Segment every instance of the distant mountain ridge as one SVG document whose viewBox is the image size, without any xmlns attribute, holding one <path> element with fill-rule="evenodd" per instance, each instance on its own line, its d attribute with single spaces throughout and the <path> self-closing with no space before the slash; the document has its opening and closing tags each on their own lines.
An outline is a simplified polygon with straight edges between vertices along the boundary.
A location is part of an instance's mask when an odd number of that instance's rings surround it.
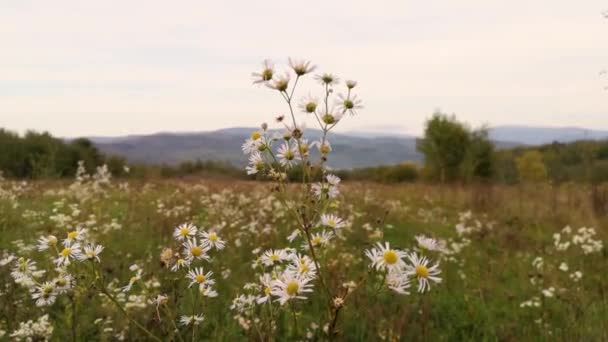
<svg viewBox="0 0 608 342">
<path fill-rule="evenodd" d="M 173 165 L 189 160 L 213 160 L 229 162 L 236 166 L 244 166 L 247 162 L 247 158 L 241 151 L 242 142 L 256 129 L 249 127 L 235 127 L 205 132 L 184 132 L 176 133 L 164 132 L 147 135 L 135 135 L 112 137 L 89 137 L 99 149 L 106 153 L 124 156 L 129 161 L 156 164 L 163 163 Z M 397 164 L 407 160 L 422 161 L 422 155 L 416 151 L 416 137 L 408 135 L 383 134 L 357 131 L 345 133 L 330 133 L 329 138 L 335 153 L 331 154 L 328 165 L 338 169 L 345 169 Z M 537 145 L 549 143 L 554 141 L 567 142 L 584 139 L 608 139 L 608 131 L 590 130 L 579 128 L 562 128 L 519 126 L 498 126 L 489 129 L 490 138 L 498 148 L 509 148 L 521 145 Z M 305 136 L 310 140 L 320 139 L 321 130 L 308 129 Z"/>
</svg>

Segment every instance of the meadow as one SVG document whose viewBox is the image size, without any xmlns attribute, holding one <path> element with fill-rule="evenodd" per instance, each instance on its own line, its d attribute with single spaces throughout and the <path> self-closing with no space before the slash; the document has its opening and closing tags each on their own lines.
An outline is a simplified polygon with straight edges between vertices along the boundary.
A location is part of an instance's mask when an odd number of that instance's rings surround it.
<svg viewBox="0 0 608 342">
<path fill-rule="evenodd" d="M 113 178 L 107 165 L 98 165 L 94 171 L 80 160 L 74 181 L 41 180 L 30 183 L 0 179 L 0 339 L 22 341 L 242 341 L 328 340 L 377 341 L 518 341 L 525 340 L 608 341 L 607 254 L 604 245 L 608 224 L 603 190 L 580 183 L 548 185 L 542 159 L 537 156 L 522 164 L 521 181 L 518 186 L 494 185 L 487 181 L 460 187 L 453 177 L 467 154 L 457 143 L 485 149 L 475 150 L 472 176 L 488 175 L 492 144 L 484 134 L 477 136 L 447 116 L 435 115 L 427 126 L 441 128 L 424 139 L 428 166 L 438 175 L 442 185 L 413 184 L 385 185 L 359 181 L 343 182 L 326 163 L 334 157 L 330 131 L 345 118 L 355 116 L 363 106 L 354 91 L 358 83 L 325 73 L 314 76 L 323 94 L 322 101 L 309 95 L 296 108 L 295 91 L 299 79 L 316 69 L 307 61 L 289 60 L 289 71 L 279 74 L 271 61 L 264 61 L 260 72 L 253 73 L 254 83 L 267 86 L 286 104 L 289 112 L 274 119 L 284 129 L 277 131 L 262 123 L 241 146 L 250 163 L 242 172 L 258 179 L 250 181 L 222 178 L 155 179 Z M 315 119 L 321 134 L 315 141 L 308 141 L 303 118 Z"/>
<path fill-rule="evenodd" d="M 1 266 L 0 329 L 5 340 L 44 340 L 150 340 L 134 321 L 162 340 L 323 340 L 329 317 L 324 308 L 325 297 L 317 284 L 304 300 L 293 301 L 292 310 L 275 311 L 272 334 L 258 308 L 242 309 L 247 305 L 245 284 L 257 282 L 255 264 L 267 249 L 300 246 L 300 242 L 287 240 L 295 226 L 272 183 L 190 179 L 141 182 L 107 181 L 100 177 L 70 182 L 1 182 L 0 223 Z M 550 191 L 548 187 L 495 187 L 491 190 L 467 187 L 414 184 L 391 186 L 357 182 L 344 184 L 339 201 L 345 203 L 337 213 L 346 220 L 338 244 L 329 243 L 321 248 L 319 257 L 326 264 L 325 277 L 334 289 L 357 278 L 371 269 L 364 251 L 387 239 L 396 247 L 410 249 L 417 244 L 415 237 L 422 234 L 433 238 L 447 250 L 439 254 L 442 281 L 423 294 L 399 295 L 368 282 L 351 295 L 336 328 L 335 339 L 352 341 L 397 340 L 530 340 L 599 341 L 608 339 L 608 283 L 605 276 L 608 256 L 600 241 L 606 241 L 607 221 L 594 217 L 588 189 L 578 185 Z M 109 291 L 134 322 L 129 321 L 119 307 L 101 293 L 93 270 L 86 263 L 72 262 L 72 291 L 59 295 L 51 305 L 38 306 L 29 289 L 16 283 L 10 273 L 23 257 L 35 261 L 39 270 L 47 270 L 46 278 L 55 269 L 55 253 L 37 250 L 38 239 L 52 234 L 61 239 L 80 226 L 92 240 L 104 247 L 99 268 Z M 185 272 L 171 272 L 169 260 L 177 249 L 173 235 L 175 227 L 186 222 L 217 233 L 225 243 L 225 249 L 211 251 L 212 261 L 203 265 L 214 274 L 216 297 L 203 296 L 193 302 L 188 293 Z M 189 315 L 196 304 L 205 318 L 197 325 L 180 325 L 178 316 Z M 158 295 L 167 296 L 168 305 L 158 306 Z M 480 190 L 486 195 L 482 204 L 478 199 Z"/>
</svg>

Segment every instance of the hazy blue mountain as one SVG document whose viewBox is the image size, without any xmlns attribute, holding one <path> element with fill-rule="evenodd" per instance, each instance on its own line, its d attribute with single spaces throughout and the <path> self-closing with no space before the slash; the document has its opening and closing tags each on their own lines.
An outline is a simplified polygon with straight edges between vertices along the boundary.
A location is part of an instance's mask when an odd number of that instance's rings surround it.
<svg viewBox="0 0 608 342">
<path fill-rule="evenodd" d="M 248 159 L 241 153 L 241 144 L 255 128 L 245 127 L 233 127 L 210 132 L 161 133 L 146 135 L 135 135 L 116 137 L 93 137 L 89 138 L 104 152 L 123 156 L 132 162 L 176 164 L 183 161 L 195 159 L 228 161 L 236 166 L 244 166 Z M 407 160 L 421 161 L 422 157 L 416 150 L 416 138 L 407 135 L 382 134 L 360 131 L 344 133 L 330 133 L 330 141 L 336 153 L 332 154 L 328 164 L 335 168 L 353 168 L 397 164 Z M 598 131 L 567 127 L 563 128 L 517 126 L 498 126 L 490 129 L 490 137 L 498 148 L 510 148 L 520 145 L 536 145 L 550 143 L 554 141 L 567 142 L 584 139 L 595 139 L 608 138 L 608 131 Z M 307 129 L 306 134 L 309 140 L 318 139 L 321 135 L 321 130 Z"/>
<path fill-rule="evenodd" d="M 136 135 L 124 137 L 94 137 L 90 138 L 102 151 L 111 154 L 122 155 L 132 162 L 159 163 L 175 164 L 188 160 L 216 160 L 227 161 L 238 166 L 247 164 L 247 158 L 241 151 L 241 146 L 245 139 L 249 137 L 254 128 L 236 127 L 207 132 L 187 133 L 160 133 L 149 135 Z M 415 149 L 415 137 L 401 136 L 364 137 L 330 133 L 330 141 L 336 153 L 332 153 L 327 165 L 336 168 L 349 168 L 396 164 L 408 160 L 421 160 L 421 156 Z M 321 138 L 321 131 L 308 129 L 305 136 L 310 140 L 315 140 Z"/>
<path fill-rule="evenodd" d="M 535 145 L 548 144 L 556 141 L 565 143 L 580 140 L 595 140 L 608 138 L 608 131 L 595 130 L 573 127 L 543 127 L 521 126 L 497 126 L 490 129 L 490 138 L 495 141 L 508 141 L 515 142 L 527 145 Z"/>
</svg>

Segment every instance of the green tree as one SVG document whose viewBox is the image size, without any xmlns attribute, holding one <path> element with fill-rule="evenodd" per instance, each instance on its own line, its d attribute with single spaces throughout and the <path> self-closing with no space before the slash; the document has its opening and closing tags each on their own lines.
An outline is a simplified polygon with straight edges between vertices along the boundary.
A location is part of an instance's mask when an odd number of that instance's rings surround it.
<svg viewBox="0 0 608 342">
<path fill-rule="evenodd" d="M 544 163 L 542 154 L 536 150 L 530 150 L 525 152 L 520 156 L 516 158 L 516 164 L 520 181 L 527 182 L 535 183 L 544 181 L 547 179 L 548 173 Z"/>
<path fill-rule="evenodd" d="M 471 142 L 471 138 L 469 130 L 463 123 L 458 122 L 454 116 L 449 116 L 440 112 L 435 112 L 431 118 L 426 122 L 424 136 L 418 143 L 417 148 L 425 157 L 425 165 L 433 177 L 439 179 L 442 183 L 455 180 L 459 175 L 461 168 Z"/>
</svg>

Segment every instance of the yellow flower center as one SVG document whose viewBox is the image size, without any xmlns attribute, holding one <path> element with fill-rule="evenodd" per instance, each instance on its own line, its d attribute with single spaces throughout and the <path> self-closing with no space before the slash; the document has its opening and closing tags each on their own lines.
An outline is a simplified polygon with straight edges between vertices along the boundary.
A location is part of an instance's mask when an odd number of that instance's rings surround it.
<svg viewBox="0 0 608 342">
<path fill-rule="evenodd" d="M 68 239 L 72 240 L 76 238 L 78 236 L 78 232 L 76 231 L 71 231 L 73 232 L 69 232 L 67 236 L 68 236 Z"/>
<path fill-rule="evenodd" d="M 185 261 L 186 260 L 179 258 L 181 259 L 178 259 L 176 263 L 181 266 Z"/>
<path fill-rule="evenodd" d="M 423 265 L 417 265 L 415 269 L 417 275 L 422 278 L 427 278 L 429 275 L 429 271 L 427 267 Z"/>
<path fill-rule="evenodd" d="M 293 296 L 297 294 L 299 289 L 299 285 L 296 281 L 292 281 L 287 284 L 286 291 L 288 295 Z"/>
<path fill-rule="evenodd" d="M 396 263 L 397 262 L 399 258 L 397 254 L 394 250 L 393 250 L 390 249 L 385 252 L 384 253 L 383 258 L 386 264 L 392 265 Z"/>
<path fill-rule="evenodd" d="M 186 236 L 190 234 L 190 229 L 186 227 L 180 229 L 180 235 L 182 236 Z"/>
<path fill-rule="evenodd" d="M 257 131 L 254 131 L 251 135 L 251 139 L 253 140 L 257 140 L 261 138 L 261 133 Z"/>
<path fill-rule="evenodd" d="M 196 275 L 195 280 L 199 283 L 203 283 L 206 279 L 205 275 L 201 274 L 197 274 L 199 275 Z"/>
<path fill-rule="evenodd" d="M 218 240 L 218 237 L 216 233 L 210 233 L 208 237 L 209 240 L 215 242 Z"/>
<path fill-rule="evenodd" d="M 330 227 L 332 227 L 336 225 L 336 224 L 335 220 L 331 219 L 327 221 L 327 225 Z"/>
<path fill-rule="evenodd" d="M 96 257 L 95 256 L 95 252 L 92 250 L 90 250 L 86 252 L 86 255 L 90 258 Z"/>
<path fill-rule="evenodd" d="M 267 296 L 270 295 L 271 291 L 271 288 L 270 287 L 266 287 L 264 290 L 264 294 Z"/>
<path fill-rule="evenodd" d="M 59 278 L 56 282 L 56 283 L 58 286 L 62 286 L 62 287 L 66 285 L 67 284 L 67 280 L 64 278 Z"/>
<path fill-rule="evenodd" d="M 71 253 L 71 248 L 64 248 L 60 253 L 62 257 L 68 257 Z"/>
<path fill-rule="evenodd" d="M 273 261 L 277 261 L 279 260 L 279 256 L 276 254 L 272 254 L 270 257 L 271 260 Z"/>
<path fill-rule="evenodd" d="M 137 277 L 131 277 L 130 279 L 130 283 L 132 284 L 136 282 L 138 279 Z"/>
<path fill-rule="evenodd" d="M 48 240 L 48 245 L 50 246 L 52 246 L 56 245 L 57 241 L 57 238 L 53 237 L 50 237 Z"/>
<path fill-rule="evenodd" d="M 52 293 L 53 289 L 51 286 L 45 286 L 42 290 L 42 291 L 44 294 L 48 294 Z"/>
<path fill-rule="evenodd" d="M 308 273 L 310 269 L 309 268 L 306 264 L 301 264 L 299 269 L 300 273 L 304 274 Z"/>
<path fill-rule="evenodd" d="M 313 245 L 317 245 L 321 243 L 321 237 L 319 236 L 315 236 L 317 237 L 314 237 L 311 241 Z"/>
<path fill-rule="evenodd" d="M 295 157 L 294 153 L 290 150 L 289 150 L 285 152 L 284 157 L 285 159 L 289 160 L 293 160 Z"/>
<path fill-rule="evenodd" d="M 320 152 L 323 154 L 328 154 L 330 151 L 330 149 L 328 145 L 322 145 L 320 149 Z"/>
<path fill-rule="evenodd" d="M 191 248 L 191 252 L 190 250 L 192 256 L 197 257 L 201 256 L 203 252 L 202 248 L 198 246 L 195 246 Z"/>
</svg>

